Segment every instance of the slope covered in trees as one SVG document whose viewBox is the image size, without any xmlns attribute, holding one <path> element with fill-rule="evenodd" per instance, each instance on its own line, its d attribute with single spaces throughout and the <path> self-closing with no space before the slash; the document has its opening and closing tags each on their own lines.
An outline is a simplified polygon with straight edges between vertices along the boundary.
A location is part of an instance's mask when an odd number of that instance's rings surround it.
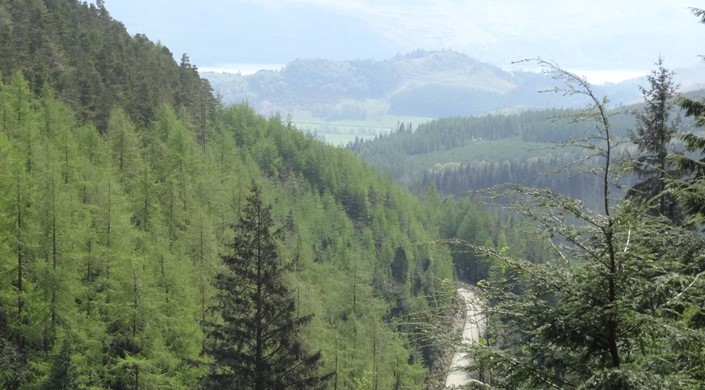
<svg viewBox="0 0 705 390">
<path fill-rule="evenodd" d="M 344 150 L 329 147 L 274 118 L 262 119 L 243 106 L 222 110 L 209 128 L 209 141 L 203 149 L 193 125 L 162 105 L 151 128 L 137 128 L 120 108 L 111 113 L 104 137 L 91 124 L 79 125 L 70 109 L 47 91 L 35 98 L 19 72 L 10 84 L 3 84 L 0 95 L 7 108 L 2 118 L 2 237 L 2 312 L 4 357 L 3 385 L 12 388 L 33 383 L 57 386 L 54 369 L 82 386 L 126 388 L 163 385 L 192 387 L 207 366 L 200 354 L 204 338 L 201 323 L 208 318 L 214 291 L 211 280 L 223 267 L 218 258 L 231 234 L 230 226 L 241 213 L 250 180 L 257 179 L 283 233 L 278 248 L 290 272 L 286 278 L 295 294 L 299 316 L 314 315 L 304 339 L 323 352 L 326 370 L 335 372 L 340 386 L 370 374 L 382 388 L 396 381 L 417 388 L 425 382 L 426 370 L 439 358 L 440 346 L 418 327 L 447 315 L 451 297 L 453 273 L 450 256 L 440 247 L 413 245 L 438 239 L 437 222 L 420 202 Z M 420 322 L 405 319 L 426 318 Z"/>
<path fill-rule="evenodd" d="M 518 114 L 443 118 L 419 125 L 415 130 L 408 124 L 400 124 L 398 130 L 388 135 L 369 140 L 358 139 L 347 146 L 369 163 L 390 173 L 401 183 L 417 193 L 433 185 L 441 195 L 454 195 L 510 182 L 553 189 L 561 193 L 579 198 L 591 204 L 599 201 L 592 189 L 599 184 L 594 177 L 574 175 L 567 167 L 594 163 L 585 159 L 584 151 L 569 147 L 559 147 L 567 139 L 584 137 L 594 132 L 593 123 L 575 121 L 570 119 L 581 110 L 552 109 L 536 111 L 528 111 Z M 630 130 L 638 126 L 633 112 L 640 111 L 644 105 L 634 105 L 610 110 L 610 119 L 615 129 L 615 136 L 625 139 Z M 684 131 L 693 125 L 692 118 L 677 122 L 677 128 Z M 628 188 L 636 179 L 629 175 L 622 178 L 622 185 Z M 636 146 L 622 142 L 617 148 L 632 150 Z M 703 91 L 696 91 L 685 95 L 692 97 L 699 96 Z M 670 115 L 677 115 L 671 107 Z"/>
<path fill-rule="evenodd" d="M 185 54 L 180 64 L 176 63 L 169 49 L 141 34 L 130 36 L 122 23 L 111 18 L 103 0 L 97 1 L 97 6 L 73 0 L 2 0 L 0 4 L 0 73 L 7 82 L 17 68 L 22 71 L 33 93 L 37 94 L 46 86 L 52 88 L 60 99 L 73 109 L 79 122 L 91 121 L 101 131 L 105 130 L 110 111 L 120 106 L 137 126 L 146 126 L 152 122 L 160 105 L 165 104 L 185 108 L 192 120 L 202 123 L 215 104 L 209 82 L 199 77 L 196 67 L 191 64 Z"/>
<path fill-rule="evenodd" d="M 454 310 L 454 277 L 483 283 L 493 308 L 501 315 L 490 318 L 491 337 L 478 353 L 494 359 L 477 360 L 486 373 L 518 373 L 494 378 L 497 385 L 578 384 L 594 378 L 601 384 L 656 383 L 651 373 L 688 384 L 702 381 L 702 238 L 694 231 L 664 223 L 636 203 L 611 208 L 608 168 L 604 168 L 603 213 L 584 212 L 582 203 L 543 192 L 531 192 L 539 202 L 522 209 L 543 222 L 574 216 L 588 222 L 580 226 L 539 224 L 546 236 L 563 235 L 564 241 L 539 240 L 522 232 L 518 220 L 489 214 L 467 200 L 442 202 L 432 186 L 416 198 L 348 150 L 331 147 L 300 131 L 279 116 L 261 117 L 248 106 L 219 107 L 186 55 L 178 65 L 166 49 L 142 36 L 130 37 L 99 1 L 97 7 L 67 0 L 26 0 L 0 3 L 0 45 L 3 49 L 0 97 L 0 388 L 109 388 L 116 389 L 197 388 L 210 373 L 221 374 L 211 347 L 219 325 L 244 318 L 217 305 L 229 292 L 227 278 L 238 274 L 227 260 L 242 253 L 230 248 L 255 230 L 245 227 L 251 215 L 251 182 L 256 182 L 263 204 L 272 205 L 266 226 L 277 233 L 275 240 L 262 240 L 280 272 L 276 281 L 287 287 L 285 328 L 296 324 L 297 350 L 322 352 L 304 355 L 322 367 L 304 377 L 328 379 L 328 388 L 421 388 L 439 383 L 432 378 L 449 340 L 445 335 Z M 697 215 L 703 177 L 697 162 L 683 157 L 691 169 L 675 199 L 686 198 L 687 211 Z M 511 126 L 472 135 L 465 146 L 480 138 L 546 141 L 539 131 L 521 130 L 532 122 L 524 118 Z M 444 140 L 421 147 L 409 138 L 408 151 L 448 151 L 455 147 Z M 576 262 L 556 263 L 550 249 L 575 256 Z M 703 140 L 693 136 L 684 140 L 691 152 L 702 150 Z M 614 116 L 599 129 L 622 127 Z M 690 103 L 701 124 L 702 104 Z M 565 242 L 577 244 L 576 251 L 563 251 Z M 466 241 L 483 248 L 468 252 Z M 407 129 L 394 136 L 406 140 Z M 535 206 L 549 206 L 546 215 Z M 513 371 L 517 361 L 527 364 Z"/>
<path fill-rule="evenodd" d="M 207 372 L 210 360 L 202 354 L 205 338 L 204 323 L 213 320 L 214 277 L 226 269 L 220 258 L 233 238 L 232 226 L 242 215 L 253 178 L 262 189 L 262 201 L 272 205 L 273 222 L 281 235 L 275 244 L 286 272 L 283 277 L 295 300 L 295 318 L 312 318 L 300 332 L 303 344 L 322 354 L 322 373 L 332 372 L 330 387 L 422 388 L 443 352 L 443 330 L 452 307 L 454 268 L 449 250 L 433 243 L 440 239 L 441 205 L 433 193 L 423 203 L 348 151 L 327 146 L 277 117 L 263 118 L 246 106 L 219 108 L 185 55 L 179 66 L 166 49 L 139 35 L 131 38 L 99 2 L 97 7 L 72 1 L 28 1 L 0 2 L 0 26 L 3 57 L 0 97 L 0 388 L 193 388 Z M 488 226 L 481 235 L 492 241 L 497 227 Z M 479 210 L 463 219 L 467 225 L 484 215 Z"/>
<path fill-rule="evenodd" d="M 703 277 L 702 198 L 703 183 L 702 156 L 705 143 L 698 132 L 684 132 L 674 111 L 674 102 L 679 102 L 699 128 L 704 124 L 702 99 L 677 98 L 671 75 L 660 62 L 648 79 L 650 86 L 642 89 L 646 104 L 637 108 L 633 133 L 629 124 L 608 110 L 605 103 L 585 80 L 547 61 L 536 60 L 566 85 L 556 91 L 565 95 L 586 98 L 586 109 L 565 113 L 572 123 L 583 123 L 582 130 L 561 133 L 569 152 L 582 163 L 566 167 L 569 175 L 592 177 L 590 191 L 597 193 L 596 202 L 585 201 L 585 195 L 567 196 L 559 189 L 534 188 L 520 184 L 507 184 L 485 191 L 488 200 L 495 200 L 538 227 L 541 242 L 551 246 L 552 255 L 531 256 L 527 247 L 519 257 L 512 249 L 516 243 L 477 245 L 477 235 L 465 241 L 458 230 L 456 245 L 469 255 L 489 262 L 470 260 L 482 274 L 478 291 L 486 305 L 484 313 L 487 332 L 484 341 L 468 348 L 473 357 L 469 371 L 477 378 L 471 388 L 692 389 L 703 387 Z M 417 138 L 409 130 L 389 138 L 407 141 L 396 143 L 397 150 L 413 150 L 423 139 L 428 150 L 444 150 L 451 143 L 428 143 L 434 136 L 419 129 Z M 517 181 L 507 169 L 497 184 Z M 678 145 L 670 139 L 681 141 L 687 152 L 674 153 Z M 478 140 L 470 127 L 465 139 Z M 352 146 L 364 152 L 367 143 L 358 143 Z M 624 200 L 621 188 L 632 187 Z M 639 180 L 634 186 L 626 177 L 631 175 Z M 695 14 L 702 18 L 705 12 L 696 9 Z M 625 144 L 628 134 L 633 145 Z M 522 132 L 507 132 L 516 137 Z"/>
</svg>

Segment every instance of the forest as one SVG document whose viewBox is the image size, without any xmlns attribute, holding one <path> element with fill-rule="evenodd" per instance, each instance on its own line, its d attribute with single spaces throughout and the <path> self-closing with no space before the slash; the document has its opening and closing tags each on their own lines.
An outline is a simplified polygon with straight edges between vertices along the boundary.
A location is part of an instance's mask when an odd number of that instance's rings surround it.
<svg viewBox="0 0 705 390">
<path fill-rule="evenodd" d="M 372 140 L 357 139 L 346 146 L 369 163 L 393 175 L 395 180 L 416 193 L 433 185 L 442 197 L 471 192 L 510 182 L 547 188 L 582 200 L 593 206 L 601 201 L 594 189 L 599 183 L 599 177 L 588 175 L 575 175 L 575 168 L 579 165 L 596 163 L 581 149 L 568 145 L 564 141 L 590 134 L 594 126 L 593 122 L 572 120 L 581 111 L 574 109 L 547 109 L 510 114 L 495 114 L 480 116 L 442 118 L 423 123 L 415 128 L 410 124 L 399 123 L 397 130 L 385 136 L 379 136 Z M 630 130 L 636 128 L 637 122 L 634 113 L 643 109 L 643 103 L 616 108 L 608 107 L 615 137 L 628 141 Z M 694 127 L 693 117 L 681 116 L 675 124 L 680 132 L 687 132 Z M 627 188 L 637 180 L 628 172 L 624 172 L 619 186 Z M 617 146 L 622 151 L 633 154 L 634 144 L 622 143 Z M 702 91 L 683 93 L 684 97 L 694 99 L 701 95 Z M 673 108 L 673 115 L 680 114 Z"/>
<path fill-rule="evenodd" d="M 641 90 L 645 103 L 625 113 L 607 105 L 586 81 L 550 62 L 538 60 L 568 99 L 585 102 L 585 110 L 550 110 L 503 116 L 440 119 L 414 129 L 401 123 L 396 134 L 344 148 L 330 146 L 278 115 L 261 116 L 246 104 L 225 107 L 185 53 L 177 63 L 169 49 L 141 34 L 131 36 L 98 0 L 95 5 L 72 0 L 1 0 L 0 11 L 0 389 L 175 389 L 214 388 L 441 389 L 449 356 L 459 341 L 453 325 L 462 307 L 456 296 L 457 281 L 476 285 L 485 305 L 487 328 L 483 343 L 473 346 L 472 370 L 479 388 L 698 388 L 703 381 L 705 242 L 702 237 L 705 103 L 697 96 L 680 96 L 661 59 Z M 435 159 L 406 164 L 405 158 L 501 142 L 517 151 L 556 140 L 568 148 L 550 155 L 525 152 L 519 162 Z M 544 183 L 555 190 L 526 187 L 526 177 L 573 161 L 578 156 L 577 172 Z M 463 196 L 470 178 L 486 190 Z M 583 191 L 568 182 L 579 176 Z M 372 152 L 386 149 L 389 161 Z M 546 117 L 568 118 L 562 122 L 546 122 Z M 705 23 L 705 11 L 693 11 Z"/>
<path fill-rule="evenodd" d="M 430 186 L 452 199 L 465 198 L 493 205 L 508 215 L 516 228 L 525 223 L 537 228 L 544 242 L 551 244 L 550 255 L 511 254 L 512 244 L 494 247 L 459 238 L 453 245 L 487 261 L 473 267 L 483 271 L 476 294 L 484 305 L 484 341 L 465 348 L 472 360 L 467 370 L 472 376 L 469 388 L 691 389 L 703 386 L 703 336 L 702 316 L 703 292 L 702 184 L 705 144 L 702 135 L 704 105 L 701 91 L 682 94 L 663 58 L 658 58 L 646 84 L 640 87 L 644 103 L 625 107 L 610 107 L 608 97 L 603 97 L 588 81 L 550 61 L 539 58 L 531 60 L 562 85 L 547 92 L 583 101 L 584 109 L 532 111 L 517 114 L 438 119 L 416 127 L 400 122 L 397 132 L 368 141 L 359 139 L 347 146 L 366 160 L 388 172 L 418 195 Z M 691 9 L 700 22 L 705 24 L 705 10 Z M 473 280 L 472 273 L 463 276 Z"/>
<path fill-rule="evenodd" d="M 0 387 L 11 389 L 108 388 L 119 389 L 194 388 L 208 386 L 218 372 L 212 340 L 224 313 L 221 278 L 229 275 L 227 258 L 238 228 L 249 217 L 253 180 L 263 209 L 271 205 L 271 228 L 277 232 L 273 245 L 279 277 L 294 310 L 282 311 L 298 325 L 299 348 L 320 353 L 317 368 L 326 388 L 420 388 L 442 381 L 445 354 L 451 342 L 450 319 L 455 314 L 454 255 L 442 242 L 462 226 L 487 242 L 507 240 L 501 221 L 469 203 L 446 208 L 434 191 L 420 200 L 345 149 L 332 147 L 302 132 L 278 116 L 264 118 L 245 105 L 222 107 L 185 54 L 177 64 L 168 49 L 142 35 L 130 36 L 99 2 L 97 6 L 64 0 L 31 0 L 0 2 L 0 46 L 1 56 L 0 117 Z"/>
</svg>

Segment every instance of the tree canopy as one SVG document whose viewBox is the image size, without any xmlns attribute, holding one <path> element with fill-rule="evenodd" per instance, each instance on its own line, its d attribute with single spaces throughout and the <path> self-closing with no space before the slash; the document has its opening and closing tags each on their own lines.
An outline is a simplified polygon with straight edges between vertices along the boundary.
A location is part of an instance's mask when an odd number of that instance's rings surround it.
<svg viewBox="0 0 705 390">
<path fill-rule="evenodd" d="M 228 269 L 215 277 L 216 303 L 211 309 L 215 314 L 215 321 L 207 323 L 206 353 L 212 357 L 214 362 L 205 380 L 208 388 L 269 389 L 310 389 L 323 388 L 332 374 L 323 375 L 318 372 L 321 356 L 320 352 L 309 355 L 298 334 L 311 319 L 311 315 L 296 317 L 295 299 L 284 282 L 284 264 L 278 254 L 275 239 L 277 234 L 271 214 L 271 207 L 263 205 L 259 187 L 253 183 L 240 220 L 234 227 L 235 237 L 230 247 L 231 253 L 221 257 Z"/>
</svg>

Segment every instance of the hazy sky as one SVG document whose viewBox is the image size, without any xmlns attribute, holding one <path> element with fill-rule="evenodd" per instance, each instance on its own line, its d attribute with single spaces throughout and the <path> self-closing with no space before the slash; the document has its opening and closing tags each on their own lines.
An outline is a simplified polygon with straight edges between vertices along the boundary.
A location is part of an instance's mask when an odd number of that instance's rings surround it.
<svg viewBox="0 0 705 390">
<path fill-rule="evenodd" d="M 105 0 L 112 17 L 123 22 L 130 33 L 145 33 L 153 40 L 160 41 L 170 48 L 177 58 L 184 52 L 189 53 L 192 62 L 201 68 L 247 64 L 283 64 L 297 58 L 382 59 L 417 49 L 454 49 L 487 62 L 506 67 L 513 61 L 538 56 L 555 61 L 564 67 L 588 72 L 601 71 L 638 72 L 648 70 L 659 55 L 663 56 L 668 67 L 674 68 L 698 65 L 699 54 L 705 54 L 705 27 L 689 12 L 689 7 L 705 7 L 704 0 L 373 0 Z"/>
</svg>

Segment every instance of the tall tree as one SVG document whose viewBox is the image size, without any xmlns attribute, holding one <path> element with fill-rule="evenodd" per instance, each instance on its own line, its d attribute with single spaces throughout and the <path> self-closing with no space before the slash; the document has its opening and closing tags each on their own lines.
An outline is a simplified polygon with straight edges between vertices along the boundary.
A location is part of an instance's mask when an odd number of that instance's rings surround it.
<svg viewBox="0 0 705 390">
<path fill-rule="evenodd" d="M 271 214 L 271 206 L 265 206 L 262 201 L 259 188 L 254 182 L 242 217 L 234 227 L 235 237 L 230 247 L 231 253 L 221 257 L 228 269 L 216 276 L 215 285 L 218 290 L 215 304 L 211 309 L 219 319 L 206 323 L 207 337 L 205 351 L 212 359 L 210 371 L 204 380 L 205 387 L 216 389 L 230 388 L 263 390 L 268 389 L 306 389 L 323 388 L 331 374 L 319 375 L 320 353 L 309 354 L 298 337 L 303 326 L 310 321 L 311 316 L 295 317 L 295 301 L 283 280 L 283 265 L 278 255 L 275 240 L 276 233 Z"/>
<path fill-rule="evenodd" d="M 500 388 L 579 388 L 588 389 L 696 388 L 701 379 L 702 360 L 689 345 L 702 343 L 703 333 L 687 327 L 680 314 L 702 298 L 697 278 L 691 273 L 705 242 L 695 233 L 652 217 L 633 202 L 625 201 L 618 205 L 613 204 L 611 192 L 618 178 L 614 131 L 605 108 L 606 99 L 598 99 L 587 81 L 547 61 L 538 61 L 556 78 L 566 84 L 556 92 L 586 97 L 590 105 L 573 120 L 590 120 L 596 123 L 597 132 L 568 143 L 573 146 L 584 146 L 600 163 L 599 168 L 586 171 L 597 173 L 602 184 L 600 189 L 601 207 L 596 210 L 587 208 L 582 201 L 545 190 L 511 185 L 504 194 L 508 205 L 533 220 L 556 250 L 556 255 L 537 264 L 500 250 L 478 248 L 479 253 L 491 259 L 501 270 L 483 284 L 482 293 L 488 305 L 488 344 L 472 346 L 475 353 L 475 369 L 490 367 L 490 383 Z"/>
<path fill-rule="evenodd" d="M 673 183 L 674 193 L 685 213 L 695 218 L 696 222 L 701 224 L 705 218 L 705 158 L 703 154 L 705 150 L 705 138 L 695 133 L 688 133 L 681 136 L 685 149 L 691 154 L 687 155 L 680 153 L 671 156 L 675 163 L 682 171 L 681 177 Z M 696 99 L 679 98 L 678 105 L 685 110 L 685 117 L 693 117 L 697 126 L 701 128 L 705 128 L 705 98 Z M 701 23 L 705 24 L 705 9 L 690 8 Z M 700 158 L 692 158 L 693 154 L 697 155 L 700 152 Z"/>
<path fill-rule="evenodd" d="M 674 84 L 673 73 L 663 66 L 663 58 L 659 58 L 656 63 L 657 67 L 647 78 L 650 85 L 649 89 L 641 88 L 645 103 L 644 109 L 635 113 L 637 121 L 637 127 L 630 135 L 630 139 L 637 147 L 637 154 L 633 170 L 641 181 L 631 188 L 627 196 L 640 198 L 650 203 L 654 203 L 651 209 L 654 214 L 665 216 L 675 223 L 680 218 L 673 195 L 665 191 L 667 182 L 675 176 L 674 168 L 667 158 L 669 151 L 669 143 L 676 132 L 680 117 L 672 118 L 678 86 Z"/>
</svg>

